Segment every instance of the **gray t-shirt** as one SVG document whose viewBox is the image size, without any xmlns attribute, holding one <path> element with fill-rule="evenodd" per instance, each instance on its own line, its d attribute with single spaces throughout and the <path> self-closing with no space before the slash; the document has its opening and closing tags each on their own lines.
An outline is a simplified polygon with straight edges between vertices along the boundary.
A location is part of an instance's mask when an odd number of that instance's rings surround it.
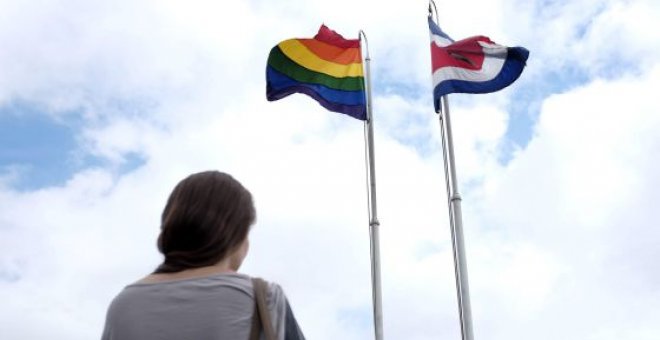
<svg viewBox="0 0 660 340">
<path fill-rule="evenodd" d="M 248 339 L 250 331 L 255 302 L 251 277 L 236 273 L 224 273 L 205 277 L 154 283 L 138 283 L 127 286 L 112 302 L 108 310 L 102 340 L 233 340 Z M 274 329 L 278 339 L 304 339 L 288 305 L 286 298 L 280 286 L 269 282 L 266 300 Z"/>
</svg>

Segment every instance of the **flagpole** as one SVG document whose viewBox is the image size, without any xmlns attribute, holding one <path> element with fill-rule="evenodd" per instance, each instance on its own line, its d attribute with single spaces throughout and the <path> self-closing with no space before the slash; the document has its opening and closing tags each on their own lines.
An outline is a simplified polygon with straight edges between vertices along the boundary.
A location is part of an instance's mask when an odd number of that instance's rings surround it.
<svg viewBox="0 0 660 340">
<path fill-rule="evenodd" d="M 462 340 L 473 340 L 473 332 L 467 268 L 462 221 L 461 198 L 457 188 L 457 184 L 450 118 L 447 96 L 442 96 L 442 110 L 439 114 L 439 119 L 443 142 L 443 154 L 445 161 L 445 174 L 447 178 L 447 190 L 449 205 L 450 225 L 452 240 L 455 274 L 459 312 L 461 327 Z"/>
<path fill-rule="evenodd" d="M 377 216 L 376 191 L 375 166 L 375 154 L 373 136 L 373 123 L 371 89 L 370 68 L 370 60 L 367 37 L 363 30 L 359 30 L 360 39 L 364 38 L 366 55 L 365 60 L 365 66 L 366 110 L 367 116 L 364 124 L 365 142 L 365 154 L 367 169 L 368 202 L 369 220 L 370 242 L 371 268 L 373 309 L 375 340 L 383 340 L 383 326 L 382 322 L 383 316 L 382 309 L 381 286 L 380 261 L 379 232 L 379 222 Z"/>
<path fill-rule="evenodd" d="M 449 211 L 450 228 L 451 232 L 458 306 L 462 340 L 473 340 L 473 332 L 466 257 L 465 256 L 465 250 L 462 221 L 461 198 L 459 191 L 455 167 L 455 161 L 450 117 L 448 101 L 448 96 L 446 95 L 441 98 L 442 106 L 438 114 L 442 140 L 443 156 Z M 432 6 L 435 13 L 435 21 L 438 22 L 438 14 L 436 6 L 433 0 L 430 0 L 429 7 L 429 16 L 432 16 Z"/>
</svg>

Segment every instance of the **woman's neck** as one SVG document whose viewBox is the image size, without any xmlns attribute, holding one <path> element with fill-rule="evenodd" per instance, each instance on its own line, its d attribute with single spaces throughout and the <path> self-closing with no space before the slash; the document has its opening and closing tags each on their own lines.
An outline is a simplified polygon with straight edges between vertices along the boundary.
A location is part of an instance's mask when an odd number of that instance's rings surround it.
<svg viewBox="0 0 660 340">
<path fill-rule="evenodd" d="M 231 263 L 226 259 L 210 266 L 188 269 L 177 272 L 169 273 L 154 273 L 147 276 L 137 282 L 138 283 L 154 283 L 171 281 L 185 279 L 204 277 L 224 273 L 234 273 L 237 271 L 231 267 Z"/>
</svg>

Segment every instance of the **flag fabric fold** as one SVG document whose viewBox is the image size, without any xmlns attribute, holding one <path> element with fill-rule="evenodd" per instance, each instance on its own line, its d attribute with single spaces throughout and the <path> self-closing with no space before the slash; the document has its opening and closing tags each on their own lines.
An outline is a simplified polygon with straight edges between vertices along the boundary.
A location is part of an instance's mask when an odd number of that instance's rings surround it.
<svg viewBox="0 0 660 340">
<path fill-rule="evenodd" d="M 477 36 L 455 41 L 442 31 L 436 23 L 429 16 L 428 21 L 430 31 L 434 105 L 437 113 L 440 109 L 440 97 L 450 93 L 488 93 L 498 91 L 510 85 L 521 75 L 529 55 L 529 51 L 522 47 L 507 47 L 496 44 L 487 37 L 483 36 Z"/>
<path fill-rule="evenodd" d="M 360 41 L 356 39 L 346 39 L 323 24 L 313 39 L 291 39 L 283 41 L 271 49 L 268 59 L 266 71 L 267 89 L 267 100 L 272 101 L 281 99 L 294 93 L 302 93 L 311 97 L 328 110 L 345 114 L 361 120 L 366 120 L 366 101 L 362 60 L 360 48 Z"/>
</svg>

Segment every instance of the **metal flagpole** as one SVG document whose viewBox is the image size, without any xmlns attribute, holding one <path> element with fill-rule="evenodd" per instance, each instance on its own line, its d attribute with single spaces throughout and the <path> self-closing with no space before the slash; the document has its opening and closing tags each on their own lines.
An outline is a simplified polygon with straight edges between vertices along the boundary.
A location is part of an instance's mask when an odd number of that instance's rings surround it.
<svg viewBox="0 0 660 340">
<path fill-rule="evenodd" d="M 442 104 L 442 109 L 438 112 L 442 141 L 445 174 L 448 199 L 450 227 L 451 231 L 458 305 L 461 330 L 462 340 L 473 340 L 473 333 L 467 269 L 462 224 L 461 197 L 457 187 L 458 187 L 455 168 L 455 162 L 448 101 L 448 96 L 446 95 L 441 98 Z M 436 23 L 438 22 L 437 13 L 437 9 L 433 0 L 430 0 L 429 9 L 429 16 L 432 12 L 431 5 L 432 5 L 436 15 Z"/>
<path fill-rule="evenodd" d="M 377 216 L 376 191 L 375 168 L 375 154 L 373 136 L 373 122 L 370 71 L 370 59 L 366 34 L 361 29 L 359 33 L 361 41 L 363 36 L 364 38 L 366 55 L 365 60 L 366 73 L 365 78 L 366 101 L 367 115 L 364 127 L 366 149 L 365 154 L 367 170 L 369 221 L 372 288 L 373 308 L 375 340 L 383 340 L 381 285 L 380 262 L 379 235 L 379 222 Z"/>
<path fill-rule="evenodd" d="M 445 174 L 448 179 L 448 191 L 450 222 L 453 250 L 458 303 L 461 326 L 462 340 L 473 340 L 472 322 L 467 269 L 462 223 L 461 198 L 457 188 L 457 184 L 452 137 L 450 119 L 447 96 L 442 96 L 442 110 L 439 114 L 440 127 L 442 132 L 443 146 L 443 153 L 445 160 Z"/>
</svg>

